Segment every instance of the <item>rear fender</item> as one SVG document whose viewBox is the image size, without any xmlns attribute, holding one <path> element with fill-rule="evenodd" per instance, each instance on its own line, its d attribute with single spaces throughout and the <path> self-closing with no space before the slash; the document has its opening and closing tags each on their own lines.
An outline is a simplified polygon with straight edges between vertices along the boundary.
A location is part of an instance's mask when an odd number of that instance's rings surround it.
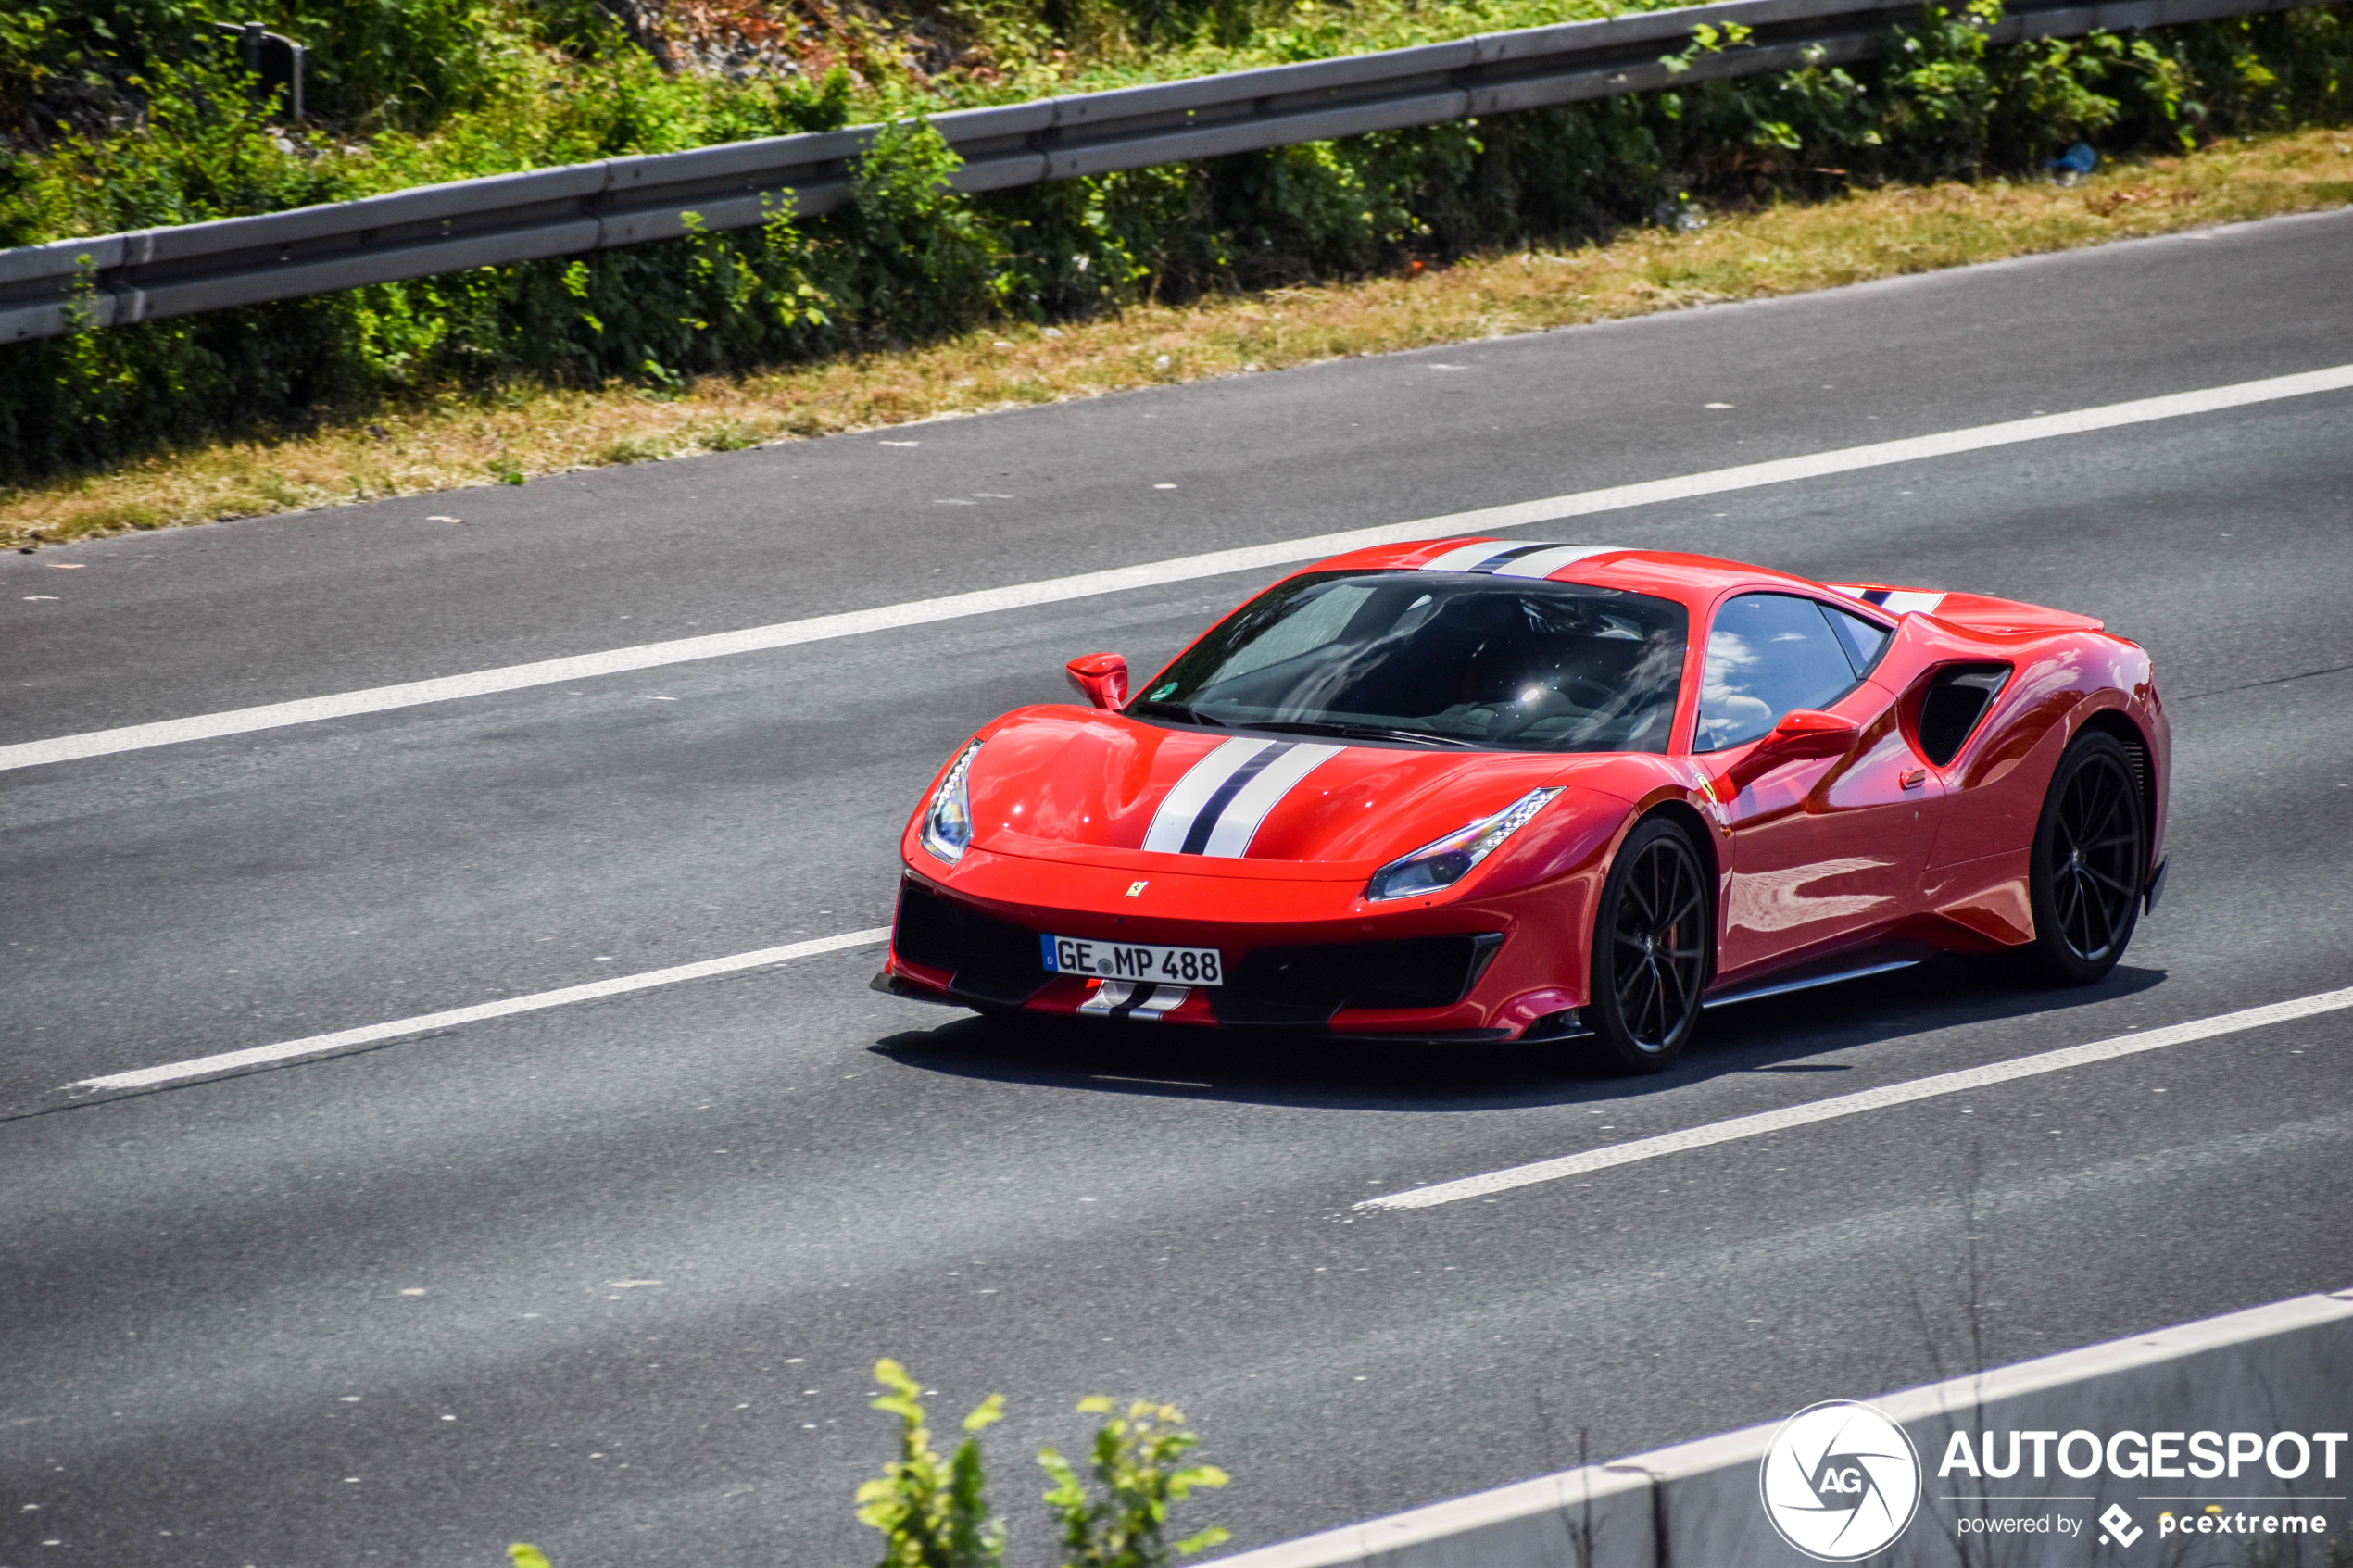
<svg viewBox="0 0 2353 1568">
<path fill-rule="evenodd" d="M 1959 750 L 1938 772 L 1946 785 L 1945 806 L 1929 863 L 1931 870 L 1986 856 L 2018 852 L 2030 845 L 2059 759 L 2069 743 L 2088 725 L 2119 723 L 2139 737 L 2148 779 L 2161 773 L 2163 747 L 2135 718 L 2134 692 L 2149 687 L 2146 655 L 2133 644 L 2097 632 L 2027 637 L 1968 637 L 1966 651 L 2011 665 L 2011 674 Z M 2161 795 L 2145 795 L 2157 822 Z"/>
</svg>

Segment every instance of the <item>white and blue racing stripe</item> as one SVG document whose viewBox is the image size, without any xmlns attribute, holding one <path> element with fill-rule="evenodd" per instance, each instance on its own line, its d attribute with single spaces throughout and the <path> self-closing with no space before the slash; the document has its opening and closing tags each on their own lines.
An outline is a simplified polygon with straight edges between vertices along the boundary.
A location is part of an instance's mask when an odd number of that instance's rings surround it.
<svg viewBox="0 0 2353 1568">
<path fill-rule="evenodd" d="M 1317 766 L 1345 748 L 1337 746 L 1237 738 L 1226 742 L 1189 771 L 1164 799 L 1147 833 L 1142 847 L 1151 851 L 1233 858 L 1243 856 L 1260 825 L 1282 797 Z"/>
<path fill-rule="evenodd" d="M 1908 591 L 1831 583 L 1827 585 L 1835 592 L 1884 609 L 1894 616 L 1913 612 L 1933 613 L 1946 595 L 1941 592 Z"/>
<path fill-rule="evenodd" d="M 1277 803 L 1315 769 L 1344 748 L 1338 745 L 1285 743 L 1279 755 L 1262 754 L 1230 778 L 1227 787 L 1232 791 L 1220 810 L 1202 812 L 1208 827 L 1204 834 L 1198 821 L 1187 838 L 1187 850 L 1210 856 L 1238 858 L 1245 854 L 1258 828 Z M 1191 848 L 1197 834 L 1202 846 L 1197 852 Z"/>
<path fill-rule="evenodd" d="M 1521 555 L 1493 569 L 1492 575 L 1537 579 L 1548 577 L 1554 572 L 1592 557 L 1627 552 L 1628 547 L 1610 545 L 1562 545 L 1540 548 L 1531 553 Z"/>
<path fill-rule="evenodd" d="M 1180 853 L 1195 822 L 1231 776 L 1263 752 L 1279 744 L 1270 740 L 1236 737 L 1225 742 L 1186 772 L 1161 803 L 1141 847 L 1148 851 Z"/>
<path fill-rule="evenodd" d="M 1190 987 L 1107 980 L 1101 981 L 1094 993 L 1078 1005 L 1080 1012 L 1155 1022 L 1182 1004 L 1190 994 Z"/>
<path fill-rule="evenodd" d="M 1498 540 L 1482 540 L 1457 546 L 1421 564 L 1416 570 L 1477 573 L 1526 578 L 1541 578 L 1588 557 L 1621 552 L 1627 547 L 1608 545 L 1561 545 L 1542 542 L 1516 545 Z"/>
</svg>

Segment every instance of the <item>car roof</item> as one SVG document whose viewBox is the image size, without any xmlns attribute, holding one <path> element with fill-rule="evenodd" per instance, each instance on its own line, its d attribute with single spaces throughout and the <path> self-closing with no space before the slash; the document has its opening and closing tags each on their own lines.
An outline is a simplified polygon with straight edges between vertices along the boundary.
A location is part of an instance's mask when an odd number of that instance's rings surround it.
<svg viewBox="0 0 2353 1568">
<path fill-rule="evenodd" d="M 1483 571 L 1512 578 L 1579 583 L 1674 598 L 1694 606 L 1706 603 L 1724 592 L 1743 587 L 1785 586 L 1820 595 L 1833 592 L 1821 583 L 1770 569 L 1699 554 L 1466 535 L 1367 548 L 1327 558 L 1305 571 L 1422 570 Z"/>
</svg>

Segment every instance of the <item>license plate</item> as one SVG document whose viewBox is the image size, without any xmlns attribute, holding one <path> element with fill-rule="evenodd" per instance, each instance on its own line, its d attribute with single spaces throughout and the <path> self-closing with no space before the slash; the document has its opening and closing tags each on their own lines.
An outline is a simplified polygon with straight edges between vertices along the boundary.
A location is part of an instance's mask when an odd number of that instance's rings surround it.
<svg viewBox="0 0 2353 1568">
<path fill-rule="evenodd" d="M 1213 986 L 1222 985 L 1222 962 L 1219 949 L 1114 942 L 1045 935 L 1040 937 L 1043 967 L 1050 972 L 1129 981 L 1184 985 Z"/>
</svg>

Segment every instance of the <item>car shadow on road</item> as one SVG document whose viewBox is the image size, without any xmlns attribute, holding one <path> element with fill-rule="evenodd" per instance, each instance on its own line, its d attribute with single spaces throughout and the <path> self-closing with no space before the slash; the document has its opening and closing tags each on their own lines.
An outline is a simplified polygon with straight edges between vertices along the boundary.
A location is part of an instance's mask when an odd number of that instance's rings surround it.
<svg viewBox="0 0 2353 1568">
<path fill-rule="evenodd" d="M 1850 1064 L 1813 1060 L 1847 1048 L 1959 1026 L 2020 1023 L 2015 1048 L 2022 1052 L 2082 1043 L 2111 1032 L 2092 1024 L 2055 1033 L 2044 1020 L 2148 990 L 2165 982 L 2165 971 L 2121 965 L 2093 987 L 2057 989 L 1994 973 L 1961 960 L 1941 957 L 1914 969 L 1710 1011 L 1684 1060 L 1661 1074 L 1629 1078 L 1610 1073 L 1583 1040 L 1536 1047 L 1387 1046 L 1277 1035 L 1233 1035 L 1184 1026 L 1078 1019 L 948 1017 L 930 1029 L 904 1031 L 879 1040 L 870 1049 L 902 1067 L 949 1075 L 1097 1092 L 1333 1109 L 1448 1112 L 1613 1101 L 1736 1073 L 1819 1074 L 1827 1081 L 1853 1070 Z"/>
</svg>

